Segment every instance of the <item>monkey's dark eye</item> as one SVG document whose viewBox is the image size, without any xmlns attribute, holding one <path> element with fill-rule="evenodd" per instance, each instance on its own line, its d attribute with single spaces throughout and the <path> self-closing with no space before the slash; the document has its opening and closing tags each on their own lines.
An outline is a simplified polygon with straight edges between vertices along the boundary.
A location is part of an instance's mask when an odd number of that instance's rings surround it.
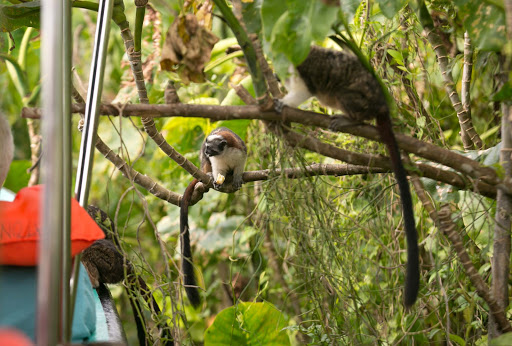
<svg viewBox="0 0 512 346">
<path fill-rule="evenodd" d="M 227 142 L 225 141 L 221 141 L 219 144 L 219 146 L 220 150 L 224 150 L 225 146 L 226 148 Z"/>
</svg>

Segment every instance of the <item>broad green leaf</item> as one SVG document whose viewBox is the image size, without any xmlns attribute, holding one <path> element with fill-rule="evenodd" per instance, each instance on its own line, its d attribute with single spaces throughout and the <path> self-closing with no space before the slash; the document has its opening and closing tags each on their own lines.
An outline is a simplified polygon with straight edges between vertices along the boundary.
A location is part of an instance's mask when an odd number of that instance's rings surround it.
<svg viewBox="0 0 512 346">
<path fill-rule="evenodd" d="M 328 35 L 332 25 L 338 17 L 339 10 L 335 7 L 328 7 L 320 1 L 287 0 L 286 2 L 274 0 L 265 0 L 262 9 L 262 18 L 264 25 L 265 36 L 271 45 L 272 59 L 275 69 L 279 75 L 285 75 L 290 63 L 297 65 L 301 63 L 306 57 L 308 53 L 312 42 L 316 40 L 323 40 Z"/>
<path fill-rule="evenodd" d="M 229 105 L 245 105 L 245 103 L 239 98 L 234 89 L 231 89 L 226 96 L 222 101 L 221 104 L 222 106 Z M 254 89 L 251 76 L 246 76 L 240 83 L 244 88 L 248 90 L 250 94 L 254 97 L 255 96 Z"/>
<path fill-rule="evenodd" d="M 270 41 L 271 36 L 274 26 L 277 21 L 287 9 L 286 2 L 279 0 L 264 0 L 261 7 L 261 15 L 263 28 L 263 32 L 266 40 Z"/>
<path fill-rule="evenodd" d="M 14 160 L 11 165 L 3 187 L 4 187 L 14 192 L 18 192 L 21 189 L 27 186 L 30 178 L 30 173 L 26 172 L 31 166 L 30 160 Z"/>
<path fill-rule="evenodd" d="M 242 5 L 243 9 L 242 11 L 244 19 L 248 32 L 255 33 L 259 33 L 262 28 L 261 17 L 259 14 L 261 10 L 262 4 L 262 0 L 255 0 L 250 2 L 242 1 Z"/>
<path fill-rule="evenodd" d="M 10 32 L 22 27 L 32 27 L 39 28 L 40 24 L 39 19 L 40 5 L 40 1 L 35 1 L 12 5 L 0 5 L 0 31 L 6 32 Z"/>
<path fill-rule="evenodd" d="M 407 0 L 396 0 L 392 1 L 386 0 L 377 0 L 377 1 L 382 12 L 386 17 L 390 19 L 394 17 L 398 11 L 409 1 Z"/>
<path fill-rule="evenodd" d="M 221 121 L 216 124 L 216 127 L 226 127 L 230 129 L 238 135 L 245 141 L 246 140 L 247 132 L 248 127 L 252 120 L 248 119 L 243 119 L 245 120 L 229 120 Z"/>
<path fill-rule="evenodd" d="M 310 48 L 312 37 L 311 24 L 308 17 L 304 16 L 296 17 L 292 17 L 289 12 L 285 12 L 276 23 L 272 35 L 271 44 L 273 53 L 283 53 L 294 65 L 298 65 L 306 58 Z"/>
<path fill-rule="evenodd" d="M 262 303 L 241 303 L 237 305 L 223 310 L 216 317 L 212 325 L 206 330 L 205 337 L 205 345 L 235 345 L 239 346 L 250 345 L 272 345 L 281 346 L 290 345 L 290 340 L 285 330 L 283 330 L 287 324 L 282 313 L 269 303 L 264 302 Z"/>
<path fill-rule="evenodd" d="M 509 79 L 508 83 L 503 84 L 503 86 L 493 95 L 492 100 L 495 101 L 508 101 L 512 100 L 512 84 Z"/>
<path fill-rule="evenodd" d="M 314 1 L 311 13 L 309 17 L 311 18 L 310 21 L 315 24 L 312 27 L 312 34 L 314 40 L 324 40 L 329 33 L 331 29 L 332 25 L 338 17 L 338 12 L 337 8 L 333 7 L 326 6 L 322 1 Z"/>
<path fill-rule="evenodd" d="M 225 213 L 217 213 L 212 216 L 208 225 L 208 231 L 205 232 L 204 236 L 200 237 L 198 244 L 198 248 L 210 253 L 221 252 L 228 248 L 232 247 L 234 241 L 237 245 L 242 234 L 241 232 L 233 233 L 243 221 L 244 217 L 238 215 L 234 216 L 226 217 Z"/>
<path fill-rule="evenodd" d="M 500 51 L 506 40 L 505 15 L 503 9 L 485 2 L 478 0 L 470 0 L 465 2 L 460 1 L 456 3 L 459 10 L 459 15 L 463 18 L 464 26 L 477 49 L 491 51 Z"/>
<path fill-rule="evenodd" d="M 509 332 L 501 335 L 498 337 L 494 339 L 490 340 L 489 345 L 492 346 L 507 346 L 512 344 L 512 333 Z"/>
</svg>

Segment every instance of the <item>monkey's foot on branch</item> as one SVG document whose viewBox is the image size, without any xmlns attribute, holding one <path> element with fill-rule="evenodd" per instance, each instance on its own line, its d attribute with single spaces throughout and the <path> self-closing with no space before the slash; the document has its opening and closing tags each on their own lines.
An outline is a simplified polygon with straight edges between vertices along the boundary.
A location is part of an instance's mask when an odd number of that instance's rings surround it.
<svg viewBox="0 0 512 346">
<path fill-rule="evenodd" d="M 273 99 L 273 107 L 276 112 L 280 114 L 282 113 L 284 106 L 286 106 L 284 102 L 280 99 Z"/>
<path fill-rule="evenodd" d="M 355 122 L 350 118 L 346 116 L 342 115 L 337 115 L 339 116 L 333 116 L 331 122 L 328 128 L 332 131 L 338 132 L 343 130 L 343 128 L 353 126 L 360 125 L 364 124 L 360 122 Z"/>
</svg>

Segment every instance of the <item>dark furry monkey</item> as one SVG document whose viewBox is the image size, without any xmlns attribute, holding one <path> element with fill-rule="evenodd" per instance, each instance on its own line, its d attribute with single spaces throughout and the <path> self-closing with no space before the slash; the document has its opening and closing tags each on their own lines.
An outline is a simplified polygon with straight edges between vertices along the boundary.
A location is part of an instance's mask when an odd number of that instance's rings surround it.
<svg viewBox="0 0 512 346">
<path fill-rule="evenodd" d="M 384 94 L 380 85 L 373 75 L 364 67 L 354 54 L 313 46 L 307 58 L 294 69 L 289 71 L 293 74 L 285 81 L 285 85 L 289 92 L 283 99 L 276 102 L 276 110 L 280 111 L 284 105 L 292 107 L 296 107 L 309 98 L 314 96 L 323 104 L 329 107 L 343 111 L 349 118 L 361 122 L 375 118 L 377 127 L 382 141 L 386 144 L 400 192 L 403 211 L 405 231 L 407 240 L 408 256 L 404 302 L 406 307 L 410 307 L 416 300 L 419 288 L 419 267 L 417 234 L 412 205 L 412 200 L 407 178 L 407 174 L 403 166 L 398 147 L 393 131 L 388 107 Z M 340 130 L 345 124 L 343 117 L 337 117 L 332 122 L 330 128 L 335 131 Z"/>
<path fill-rule="evenodd" d="M 237 191 L 242 185 L 243 181 L 242 176 L 244 169 L 247 156 L 247 150 L 244 141 L 230 129 L 224 127 L 220 127 L 212 131 L 206 138 L 201 148 L 200 154 L 201 170 L 209 175 L 213 180 L 214 189 L 220 188 L 227 176 L 232 176 L 232 182 L 233 186 Z M 185 290 L 189 300 L 194 307 L 199 306 L 201 299 L 197 288 L 192 259 L 192 255 L 190 244 L 188 218 L 188 210 L 194 190 L 198 180 L 194 179 L 188 186 L 185 191 L 181 202 L 180 217 L 181 250 L 182 254 L 182 269 L 184 277 Z"/>
</svg>

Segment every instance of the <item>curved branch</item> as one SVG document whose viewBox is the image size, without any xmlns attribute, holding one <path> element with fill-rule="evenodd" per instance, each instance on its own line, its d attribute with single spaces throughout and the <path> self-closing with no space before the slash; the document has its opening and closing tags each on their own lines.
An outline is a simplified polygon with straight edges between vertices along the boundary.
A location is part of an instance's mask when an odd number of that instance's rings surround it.
<svg viewBox="0 0 512 346">
<path fill-rule="evenodd" d="M 165 139 L 156 127 L 154 120 L 150 117 L 142 116 L 141 121 L 145 130 L 149 136 L 165 154 L 188 172 L 195 178 L 204 183 L 209 183 L 210 178 L 190 161 L 176 151 Z M 141 56 L 141 51 L 136 51 L 134 44 L 134 40 L 128 25 L 128 21 L 123 23 L 118 24 L 121 30 L 121 34 L 130 63 L 131 68 L 139 96 L 139 100 L 141 104 L 149 104 L 149 100 L 147 94 L 142 67 Z"/>
<path fill-rule="evenodd" d="M 174 205 L 178 205 L 182 196 L 165 188 L 147 176 L 138 172 L 125 162 L 121 157 L 114 153 L 111 148 L 98 137 L 96 144 L 96 148 L 103 154 L 103 156 L 113 163 L 118 170 L 127 178 L 133 181 L 155 196 Z"/>
</svg>

